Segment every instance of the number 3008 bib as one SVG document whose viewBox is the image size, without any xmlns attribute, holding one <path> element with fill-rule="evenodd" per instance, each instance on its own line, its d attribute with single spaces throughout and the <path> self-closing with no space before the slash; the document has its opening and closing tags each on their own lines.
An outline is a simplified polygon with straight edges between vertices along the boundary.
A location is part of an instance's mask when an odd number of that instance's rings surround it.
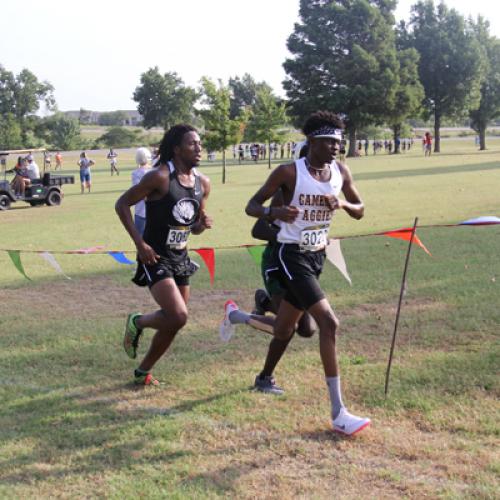
<svg viewBox="0 0 500 500">
<path fill-rule="evenodd" d="M 166 246 L 169 248 L 179 250 L 186 248 L 188 239 L 190 232 L 190 228 L 180 227 L 169 228 L 169 231 L 166 242 Z"/>
</svg>

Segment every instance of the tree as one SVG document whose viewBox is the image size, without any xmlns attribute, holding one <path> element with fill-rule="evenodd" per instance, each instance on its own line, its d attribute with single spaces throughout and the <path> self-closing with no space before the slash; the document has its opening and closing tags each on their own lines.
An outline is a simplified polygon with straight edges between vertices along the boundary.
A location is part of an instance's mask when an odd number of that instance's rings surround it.
<svg viewBox="0 0 500 500">
<path fill-rule="evenodd" d="M 77 149 L 81 144 L 80 125 L 78 120 L 66 116 L 62 113 L 57 113 L 52 116 L 45 119 L 45 126 L 47 130 L 47 139 L 55 149 L 66 150 L 70 150 Z"/>
<path fill-rule="evenodd" d="M 259 90 L 267 90 L 271 92 L 272 88 L 265 82 L 256 82 L 250 74 L 246 73 L 241 77 L 236 76 L 235 78 L 230 78 L 228 84 L 231 90 L 230 109 L 230 115 L 233 120 L 241 114 L 243 110 L 255 104 L 257 100 L 257 94 Z"/>
<path fill-rule="evenodd" d="M 231 94 L 229 86 L 224 86 L 220 80 L 218 87 L 213 81 L 204 76 L 201 81 L 202 91 L 202 103 L 205 107 L 199 112 L 203 119 L 205 124 L 204 142 L 209 150 L 222 151 L 223 166 L 222 173 L 222 182 L 224 185 L 226 178 L 226 149 L 231 145 L 239 142 L 241 135 L 241 119 L 231 119 L 230 114 L 230 98 Z"/>
<path fill-rule="evenodd" d="M 101 143 L 109 147 L 119 148 L 130 147 L 139 145 L 144 141 L 140 130 L 132 130 L 122 127 L 117 126 L 111 128 L 104 134 L 97 139 L 96 143 Z"/>
<path fill-rule="evenodd" d="M 14 115 L 10 113 L 0 114 L 0 149 L 4 150 L 13 149 L 18 149 L 22 147 L 23 143 L 21 131 L 21 128 Z"/>
<path fill-rule="evenodd" d="M 420 53 L 419 76 L 425 91 L 424 106 L 428 117 L 434 117 L 434 152 L 440 152 L 440 128 L 443 117 L 454 118 L 463 115 L 466 110 L 476 107 L 479 101 L 479 92 L 484 63 L 481 50 L 472 29 L 466 25 L 464 18 L 454 9 L 449 10 L 443 2 L 435 8 L 433 0 L 420 1 L 412 7 L 410 24 L 411 32 L 409 38 L 413 47 Z"/>
<path fill-rule="evenodd" d="M 79 119 L 78 117 L 79 124 L 86 125 L 87 125 L 91 123 L 92 116 L 92 112 L 83 108 L 80 108 L 79 113 Z"/>
<path fill-rule="evenodd" d="M 53 86 L 47 82 L 40 82 L 34 74 L 27 69 L 23 69 L 17 76 L 0 65 L 0 115 L 4 117 L 7 115 L 13 115 L 21 131 L 22 144 L 26 144 L 28 135 L 36 121 L 29 120 L 29 117 L 38 111 L 43 101 L 49 110 L 55 106 L 55 100 L 53 96 Z M 6 119 L 4 123 L 12 123 L 11 119 Z"/>
<path fill-rule="evenodd" d="M 268 167 L 271 168 L 271 160 L 270 143 L 280 141 L 283 135 L 278 133 L 278 129 L 287 123 L 286 107 L 283 102 L 279 103 L 277 99 L 273 94 L 271 90 L 267 88 L 262 88 L 257 91 L 256 101 L 250 112 L 250 116 L 246 132 L 255 140 L 259 142 L 266 142 L 269 151 L 268 160 Z"/>
<path fill-rule="evenodd" d="M 138 104 L 137 108 L 139 112 L 143 117 L 143 126 L 148 129 L 157 126 L 163 126 L 165 130 L 169 129 L 173 125 L 180 122 L 191 122 L 194 115 L 194 104 L 197 98 L 196 91 L 190 87 L 186 86 L 180 77 L 174 72 L 168 72 L 163 75 L 161 75 L 158 67 L 153 67 L 141 75 L 141 83 L 134 91 L 133 98 Z"/>
<path fill-rule="evenodd" d="M 128 117 L 124 111 L 113 111 L 107 112 L 100 113 L 98 120 L 99 125 L 106 126 L 121 126 L 125 124 Z"/>
<path fill-rule="evenodd" d="M 349 155 L 355 154 L 356 132 L 358 128 L 383 122 L 388 108 L 392 108 L 398 86 L 398 65 L 393 30 L 394 18 L 392 14 L 396 2 L 392 0 L 300 0 L 300 23 L 296 23 L 294 31 L 288 39 L 288 48 L 295 58 L 285 60 L 284 66 L 287 76 L 284 84 L 297 125 L 302 123 L 309 114 L 319 109 L 331 110 L 344 115 L 350 140 Z"/>
<path fill-rule="evenodd" d="M 397 53 L 399 65 L 399 83 L 393 103 L 392 107 L 387 110 L 388 117 L 387 124 L 391 126 L 393 133 L 393 137 L 395 148 L 393 153 L 400 154 L 400 137 L 404 121 L 419 110 L 424 96 L 424 91 L 418 76 L 418 69 L 419 53 L 413 48 L 407 48 L 405 49 L 400 46 Z"/>
<path fill-rule="evenodd" d="M 486 130 L 490 122 L 500 116 L 500 40 L 489 35 L 489 23 L 481 17 L 478 17 L 477 23 L 473 23 L 473 29 L 481 46 L 485 52 L 486 58 L 486 66 L 480 89 L 480 99 L 479 106 L 469 111 L 469 115 L 471 122 L 470 127 L 479 134 L 480 150 L 486 150 Z"/>
</svg>

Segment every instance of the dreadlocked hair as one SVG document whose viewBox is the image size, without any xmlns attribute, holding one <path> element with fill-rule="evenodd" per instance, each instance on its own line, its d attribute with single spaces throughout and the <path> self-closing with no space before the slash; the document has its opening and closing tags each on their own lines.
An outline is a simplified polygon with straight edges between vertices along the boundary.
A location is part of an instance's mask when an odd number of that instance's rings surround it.
<svg viewBox="0 0 500 500">
<path fill-rule="evenodd" d="M 170 128 L 165 134 L 159 146 L 159 163 L 165 164 L 170 161 L 174 158 L 174 149 L 181 144 L 184 135 L 189 132 L 198 132 L 195 128 L 189 125 L 185 124 L 178 124 Z"/>
<path fill-rule="evenodd" d="M 329 111 L 317 111 L 309 116 L 303 125 L 302 130 L 305 136 L 309 136 L 312 132 L 319 129 L 324 126 L 330 126 L 337 129 L 344 129 L 344 123 L 342 119 L 336 114 Z"/>
</svg>

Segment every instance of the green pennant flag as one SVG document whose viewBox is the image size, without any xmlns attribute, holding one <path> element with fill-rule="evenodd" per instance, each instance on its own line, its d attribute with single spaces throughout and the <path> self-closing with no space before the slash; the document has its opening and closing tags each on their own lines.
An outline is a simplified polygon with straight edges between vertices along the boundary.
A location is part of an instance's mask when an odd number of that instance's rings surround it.
<svg viewBox="0 0 500 500">
<path fill-rule="evenodd" d="M 246 248 L 258 266 L 260 266 L 262 259 L 262 255 L 266 247 L 266 245 L 261 245 L 257 246 L 250 246 Z"/>
<path fill-rule="evenodd" d="M 25 272 L 22 264 L 20 255 L 20 251 L 16 250 L 9 250 L 7 252 L 17 270 L 27 279 L 31 281 L 31 279 L 27 276 Z"/>
</svg>

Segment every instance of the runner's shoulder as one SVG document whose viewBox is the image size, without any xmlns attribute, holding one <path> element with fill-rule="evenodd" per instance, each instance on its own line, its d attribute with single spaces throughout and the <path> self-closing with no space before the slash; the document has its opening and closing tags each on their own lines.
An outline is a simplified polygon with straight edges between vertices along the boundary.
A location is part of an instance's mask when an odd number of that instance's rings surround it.
<svg viewBox="0 0 500 500">
<path fill-rule="evenodd" d="M 281 164 L 275 169 L 275 171 L 281 173 L 279 174 L 284 174 L 295 173 L 295 161 L 292 161 L 287 163 Z"/>
<path fill-rule="evenodd" d="M 347 164 L 343 161 L 335 160 L 340 172 L 344 178 L 352 178 L 350 170 Z"/>
<path fill-rule="evenodd" d="M 169 181 L 170 175 L 169 169 L 164 165 L 159 165 L 159 166 L 152 168 L 147 172 L 144 175 L 141 180 L 141 182 L 154 185 L 157 184 L 162 184 Z"/>
</svg>

